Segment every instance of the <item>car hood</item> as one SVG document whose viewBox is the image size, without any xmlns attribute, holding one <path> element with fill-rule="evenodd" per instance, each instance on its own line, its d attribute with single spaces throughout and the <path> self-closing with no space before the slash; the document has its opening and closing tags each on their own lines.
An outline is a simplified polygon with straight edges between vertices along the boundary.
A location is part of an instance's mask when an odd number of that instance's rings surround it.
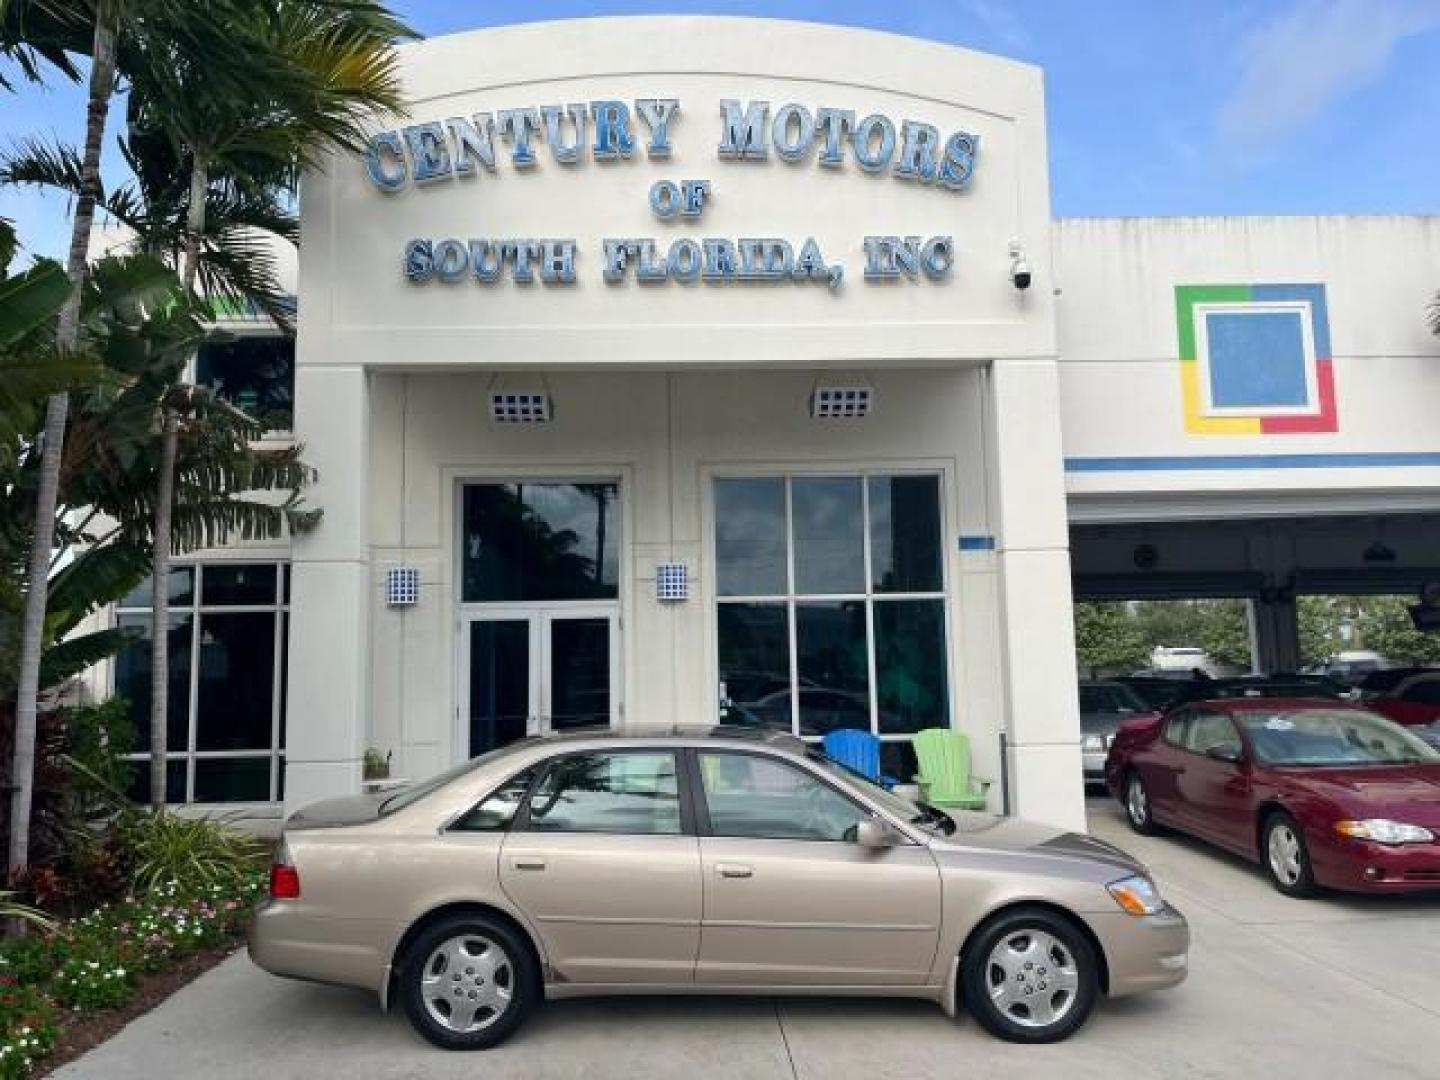
<svg viewBox="0 0 1440 1080">
<path fill-rule="evenodd" d="M 361 824 L 378 820 L 383 802 L 395 791 L 387 791 L 332 798 L 308 805 L 293 813 L 285 822 L 285 830 L 290 831 L 306 829 L 336 827 Z"/>
<path fill-rule="evenodd" d="M 1339 805 L 1345 814 L 1354 817 L 1382 817 L 1440 829 L 1440 763 L 1345 769 L 1313 769 L 1306 772 L 1301 780 L 1305 787 Z"/>
<path fill-rule="evenodd" d="M 950 812 L 958 827 L 952 835 L 937 839 L 932 845 L 936 852 L 985 850 L 1038 855 L 1099 864 L 1116 878 L 1135 873 L 1148 873 L 1143 864 L 1121 849 L 1094 837 L 1016 818 L 969 812 Z"/>
<path fill-rule="evenodd" d="M 1134 714 L 1105 713 L 1082 713 L 1080 717 L 1080 725 L 1083 733 L 1088 734 L 1108 735 L 1116 732 L 1124 721 L 1131 718 Z"/>
</svg>

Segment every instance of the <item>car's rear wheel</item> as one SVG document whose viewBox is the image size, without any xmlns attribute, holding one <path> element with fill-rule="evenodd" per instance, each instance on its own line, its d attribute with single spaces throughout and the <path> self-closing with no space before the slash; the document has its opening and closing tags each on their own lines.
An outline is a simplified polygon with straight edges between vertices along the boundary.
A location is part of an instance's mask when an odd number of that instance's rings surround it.
<svg viewBox="0 0 1440 1080">
<path fill-rule="evenodd" d="M 1317 890 L 1308 850 L 1301 827 L 1293 816 L 1283 811 L 1276 811 L 1266 819 L 1262 835 L 1262 860 L 1272 883 L 1284 895 L 1300 898 L 1313 896 Z"/>
<path fill-rule="evenodd" d="M 459 915 L 441 920 L 420 932 L 407 951 L 401 974 L 401 992 L 404 1009 L 418 1032 L 430 1042 L 445 1049 L 471 1050 L 488 1048 L 504 1040 L 519 1026 L 536 998 L 538 979 L 530 952 L 506 925 L 479 915 Z"/>
<path fill-rule="evenodd" d="M 1124 791 L 1124 806 L 1128 822 L 1134 831 L 1142 835 L 1157 835 L 1160 830 L 1153 817 L 1153 809 L 1148 790 L 1138 772 L 1131 770 L 1126 776 Z"/>
<path fill-rule="evenodd" d="M 962 997 L 979 1023 L 991 1033 L 1010 1042 L 1047 1043 L 1067 1038 L 1087 1020 L 1099 994 L 1099 963 L 1089 940 L 1067 918 L 1040 908 L 1021 908 L 1002 914 L 983 926 L 966 948 L 960 972 Z"/>
</svg>

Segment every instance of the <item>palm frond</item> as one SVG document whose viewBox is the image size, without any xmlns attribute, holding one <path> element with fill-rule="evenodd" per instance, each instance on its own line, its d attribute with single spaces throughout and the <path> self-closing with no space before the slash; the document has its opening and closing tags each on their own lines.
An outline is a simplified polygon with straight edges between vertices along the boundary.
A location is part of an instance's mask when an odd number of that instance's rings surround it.
<svg viewBox="0 0 1440 1080">
<path fill-rule="evenodd" d="M 115 655 L 128 645 L 142 638 L 144 634 L 136 627 L 114 627 L 62 640 L 46 649 L 42 655 L 40 667 L 40 685 L 47 688 L 57 686 L 94 665 Z"/>
</svg>

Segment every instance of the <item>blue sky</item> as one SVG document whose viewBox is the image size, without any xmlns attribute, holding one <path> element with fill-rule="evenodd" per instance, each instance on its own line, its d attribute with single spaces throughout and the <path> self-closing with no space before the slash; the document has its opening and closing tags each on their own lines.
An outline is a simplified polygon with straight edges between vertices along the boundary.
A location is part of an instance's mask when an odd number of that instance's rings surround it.
<svg viewBox="0 0 1440 1080">
<path fill-rule="evenodd" d="M 788 17 L 884 29 L 1002 54 L 1041 65 L 1046 74 L 1053 210 L 1058 215 L 1366 213 L 1440 213 L 1440 141 L 1432 137 L 1440 106 L 1440 0 L 891 0 L 528 0 L 524 4 L 443 0 L 393 0 L 392 6 L 427 36 L 513 21 L 611 14 L 690 12 Z M 53 82 L 47 91 L 27 86 L 5 101 L 0 144 L 27 134 L 53 132 L 73 141 L 80 135 L 82 91 Z M 16 220 L 26 247 L 38 253 L 61 254 L 67 233 L 64 201 L 25 192 L 0 191 L 0 215 Z M 119 156 L 109 149 L 106 176 L 120 176 Z"/>
</svg>

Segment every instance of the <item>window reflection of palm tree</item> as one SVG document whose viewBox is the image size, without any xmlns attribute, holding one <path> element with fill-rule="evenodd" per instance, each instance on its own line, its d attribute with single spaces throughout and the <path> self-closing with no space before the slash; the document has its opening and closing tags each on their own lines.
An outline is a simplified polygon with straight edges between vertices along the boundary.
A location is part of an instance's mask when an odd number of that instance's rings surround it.
<svg viewBox="0 0 1440 1080">
<path fill-rule="evenodd" d="M 597 516 L 595 547 L 595 555 L 593 560 L 594 580 L 597 587 L 603 584 L 607 531 L 608 508 L 615 490 L 612 484 L 602 483 L 598 484 L 576 484 L 577 490 L 588 496 L 596 502 Z"/>
<path fill-rule="evenodd" d="M 468 572 L 477 578 L 464 592 L 482 600 L 579 599 L 592 598 L 604 588 L 603 546 L 598 561 L 576 551 L 581 538 L 573 529 L 557 529 L 525 501 L 525 485 L 484 485 L 467 489 L 465 499 L 466 536 Z"/>
</svg>

